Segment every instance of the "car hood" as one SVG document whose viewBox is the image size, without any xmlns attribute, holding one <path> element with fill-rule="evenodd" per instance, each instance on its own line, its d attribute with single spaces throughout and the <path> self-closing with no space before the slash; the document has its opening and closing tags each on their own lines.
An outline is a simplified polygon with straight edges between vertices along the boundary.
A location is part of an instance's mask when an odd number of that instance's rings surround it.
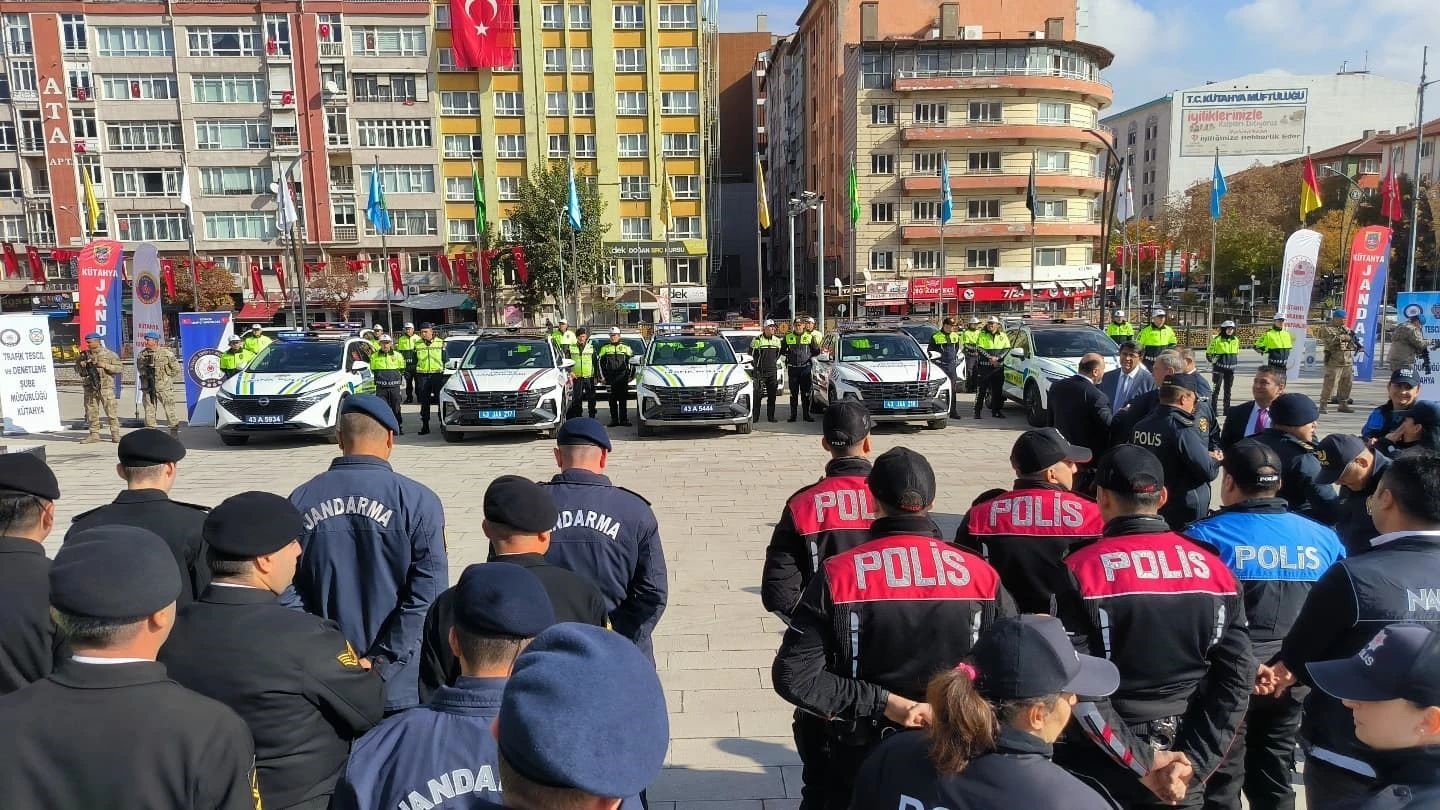
<svg viewBox="0 0 1440 810">
<path fill-rule="evenodd" d="M 749 377 L 740 365 L 728 364 L 724 365 L 665 365 L 643 366 L 639 382 L 649 388 L 682 387 L 707 387 L 737 384 L 748 381 Z"/>
<path fill-rule="evenodd" d="M 1082 357 L 1033 357 L 1033 364 L 1036 368 L 1053 376 L 1072 376 L 1078 372 L 1078 366 Z M 1110 357 L 1105 357 L 1106 371 L 1118 368 L 1118 360 Z"/>
<path fill-rule="evenodd" d="M 908 382 L 940 380 L 945 379 L 945 372 L 938 366 L 928 361 L 911 361 L 900 361 L 838 362 L 834 364 L 834 373 L 840 380 L 859 382 Z"/>
<path fill-rule="evenodd" d="M 493 391 L 520 392 L 559 384 L 562 378 L 559 370 L 554 368 L 532 369 L 476 369 L 460 370 L 453 373 L 444 385 L 446 390 L 457 392 L 488 392 Z"/>
<path fill-rule="evenodd" d="M 312 393 L 316 391 L 331 389 L 348 381 L 344 372 L 338 371 L 311 373 L 255 373 L 243 371 L 225 382 L 220 389 L 228 394 L 245 396 L 254 395 L 296 395 Z"/>
</svg>

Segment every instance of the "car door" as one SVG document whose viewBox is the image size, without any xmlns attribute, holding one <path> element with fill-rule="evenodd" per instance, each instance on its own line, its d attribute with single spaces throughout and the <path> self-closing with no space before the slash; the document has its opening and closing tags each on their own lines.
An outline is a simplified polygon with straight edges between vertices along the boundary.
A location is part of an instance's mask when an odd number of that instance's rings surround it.
<svg viewBox="0 0 1440 810">
<path fill-rule="evenodd" d="M 1004 391 L 1007 397 L 1018 399 L 1022 397 L 1027 371 L 1032 360 L 1030 354 L 1032 347 L 1028 330 L 1024 327 L 1009 332 L 1011 347 L 1024 350 L 1025 357 L 1019 357 L 1013 352 L 1007 354 L 1004 363 Z"/>
<path fill-rule="evenodd" d="M 823 362 L 818 355 L 811 361 L 812 390 L 814 398 L 821 400 L 828 406 L 829 402 L 829 385 L 834 365 L 838 360 L 837 352 L 839 345 L 839 338 L 838 333 L 833 332 L 822 339 L 821 354 L 827 356 L 830 360 Z"/>
<path fill-rule="evenodd" d="M 352 392 L 361 393 L 375 393 L 376 388 L 373 374 L 368 363 L 372 350 L 371 345 L 365 339 L 351 339 L 346 342 L 344 360 L 347 385 Z M 363 364 L 363 368 L 359 368 L 359 364 Z"/>
</svg>

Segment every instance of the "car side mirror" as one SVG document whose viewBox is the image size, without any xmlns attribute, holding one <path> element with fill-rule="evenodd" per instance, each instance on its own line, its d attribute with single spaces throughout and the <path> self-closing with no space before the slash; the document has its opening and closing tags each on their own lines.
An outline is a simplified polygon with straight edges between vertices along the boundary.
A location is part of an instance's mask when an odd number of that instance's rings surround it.
<svg viewBox="0 0 1440 810">
<path fill-rule="evenodd" d="M 642 363 L 643 358 L 639 356 L 632 356 L 629 361 L 629 364 L 632 366 L 639 367 Z"/>
<path fill-rule="evenodd" d="M 826 363 L 831 362 L 832 358 L 829 352 L 823 352 L 823 351 L 816 355 L 814 359 L 819 362 Z"/>
<path fill-rule="evenodd" d="M 929 351 L 928 354 L 930 359 L 938 361 L 942 359 L 941 353 L 936 351 Z"/>
<path fill-rule="evenodd" d="M 753 363 L 753 356 L 747 353 L 740 353 L 737 357 L 737 363 L 741 365 L 749 365 Z"/>
<path fill-rule="evenodd" d="M 1026 357 L 1026 350 L 1023 348 L 1017 348 L 1019 347 L 1010 349 L 1010 355 L 1018 359 L 1022 359 Z"/>
<path fill-rule="evenodd" d="M 352 372 L 362 372 L 370 369 L 370 366 L 368 362 L 362 360 L 358 360 L 353 362 L 350 368 Z"/>
<path fill-rule="evenodd" d="M 448 371 L 455 371 L 459 369 L 461 360 L 457 358 L 458 359 L 451 359 L 446 361 L 444 368 Z"/>
<path fill-rule="evenodd" d="M 575 361 L 569 358 L 561 359 L 559 365 L 561 369 L 569 369 L 575 367 Z"/>
</svg>

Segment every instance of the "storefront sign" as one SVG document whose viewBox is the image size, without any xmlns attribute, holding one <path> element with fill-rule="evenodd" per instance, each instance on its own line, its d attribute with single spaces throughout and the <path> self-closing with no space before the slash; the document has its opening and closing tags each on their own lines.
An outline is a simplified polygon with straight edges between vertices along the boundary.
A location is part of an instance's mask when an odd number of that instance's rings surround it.
<svg viewBox="0 0 1440 810">
<path fill-rule="evenodd" d="M 15 314 L 0 316 L 0 414 L 3 418 L 3 432 L 7 435 L 57 431 L 61 429 L 59 405 L 47 318 L 43 315 Z"/>
<path fill-rule="evenodd" d="M 877 305 L 891 303 L 904 303 L 907 299 L 909 288 L 908 282 L 904 280 L 893 280 L 889 281 L 876 281 L 868 282 L 865 286 L 866 305 Z"/>
<path fill-rule="evenodd" d="M 604 250 L 606 257 L 614 259 L 631 258 L 684 257 L 694 255 L 703 255 L 705 251 L 703 240 L 676 240 L 672 241 L 633 241 L 604 243 Z"/>
<path fill-rule="evenodd" d="M 704 286 L 673 286 L 668 289 L 671 302 L 675 304 L 699 304 L 708 302 L 708 289 Z"/>
<path fill-rule="evenodd" d="M 956 297 L 958 286 L 958 279 L 954 277 L 917 277 L 910 279 L 908 294 L 909 300 L 916 301 L 952 300 Z"/>
</svg>

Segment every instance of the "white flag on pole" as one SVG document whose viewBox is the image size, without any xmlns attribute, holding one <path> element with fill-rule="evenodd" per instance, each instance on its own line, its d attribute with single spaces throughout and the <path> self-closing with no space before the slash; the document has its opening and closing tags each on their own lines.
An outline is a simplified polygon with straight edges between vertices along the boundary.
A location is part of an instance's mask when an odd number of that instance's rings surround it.
<svg viewBox="0 0 1440 810">
<path fill-rule="evenodd" d="M 1122 163 L 1122 171 L 1117 184 L 1115 213 L 1120 223 L 1126 223 L 1135 216 L 1135 212 L 1132 186 L 1128 163 Z"/>
</svg>

